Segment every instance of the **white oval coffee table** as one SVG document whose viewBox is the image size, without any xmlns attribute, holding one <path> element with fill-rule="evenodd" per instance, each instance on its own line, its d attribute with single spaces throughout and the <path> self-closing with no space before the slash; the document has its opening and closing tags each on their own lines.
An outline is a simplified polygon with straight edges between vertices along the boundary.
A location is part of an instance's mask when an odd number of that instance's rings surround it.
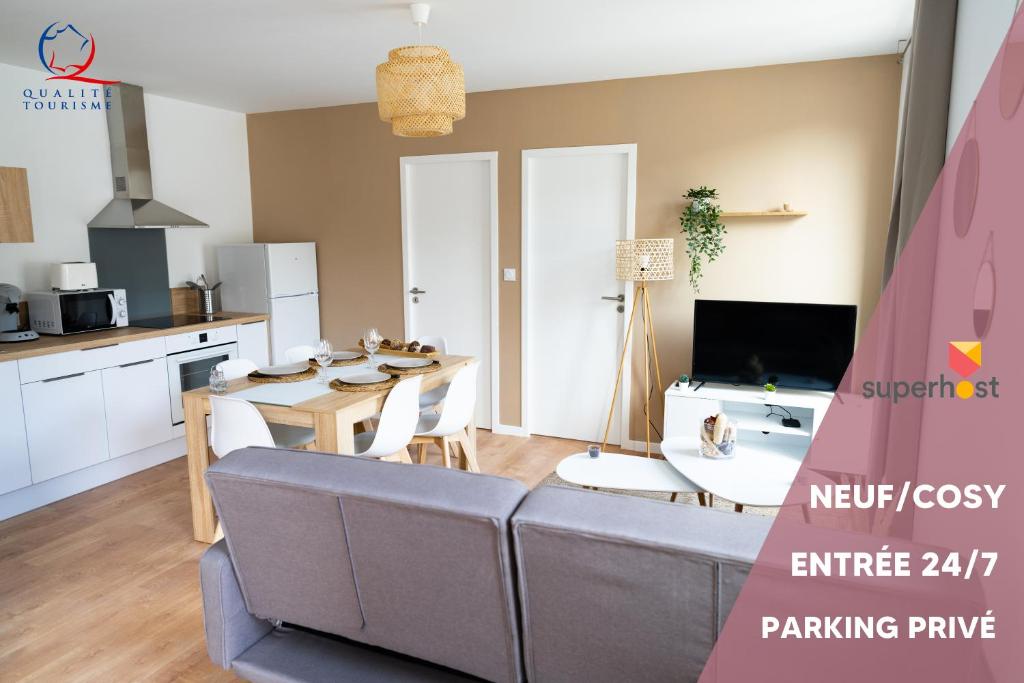
<svg viewBox="0 0 1024 683">
<path fill-rule="evenodd" d="M 698 493 L 703 491 L 665 460 L 603 452 L 596 458 L 592 458 L 585 452 L 571 455 L 561 461 L 556 468 L 556 473 L 565 481 L 587 487 L 602 489 L 625 490 L 668 493 L 673 494 L 673 501 L 677 493 Z"/>
<path fill-rule="evenodd" d="M 727 459 L 713 459 L 702 456 L 699 451 L 699 439 L 695 437 L 675 437 L 664 441 L 660 447 L 666 460 L 686 478 L 710 493 L 732 501 L 739 506 L 779 507 L 783 504 L 797 477 L 802 461 L 802 453 L 797 450 L 759 444 L 755 441 L 738 442 L 734 457 Z M 813 472 L 800 475 L 800 484 L 814 482 L 829 483 L 825 477 Z M 796 504 L 806 503 L 809 496 L 808 488 L 802 487 L 805 494 L 792 502 Z"/>
</svg>

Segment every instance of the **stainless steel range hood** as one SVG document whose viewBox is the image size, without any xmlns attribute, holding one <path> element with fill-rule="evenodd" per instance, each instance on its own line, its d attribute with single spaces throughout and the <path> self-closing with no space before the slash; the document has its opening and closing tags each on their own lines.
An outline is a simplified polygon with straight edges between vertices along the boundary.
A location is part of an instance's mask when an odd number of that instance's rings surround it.
<svg viewBox="0 0 1024 683">
<path fill-rule="evenodd" d="M 209 227 L 207 224 L 154 199 L 153 194 L 143 92 L 139 86 L 122 83 L 110 86 L 112 93 L 107 119 L 110 147 L 114 199 L 88 223 L 88 228 L 150 228 Z"/>
</svg>

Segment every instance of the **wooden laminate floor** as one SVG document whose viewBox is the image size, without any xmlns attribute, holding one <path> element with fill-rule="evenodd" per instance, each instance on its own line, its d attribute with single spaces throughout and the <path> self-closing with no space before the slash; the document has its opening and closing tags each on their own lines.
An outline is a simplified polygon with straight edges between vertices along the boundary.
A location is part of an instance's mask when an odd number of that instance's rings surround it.
<svg viewBox="0 0 1024 683">
<path fill-rule="evenodd" d="M 205 652 L 197 562 L 206 545 L 192 540 L 185 457 L 0 523 L 0 681 L 216 681 L 236 679 L 210 662 Z M 582 443 L 544 437 L 522 438 L 496 435 L 480 430 L 478 456 L 482 472 L 516 478 L 532 488 L 545 478 L 564 456 L 585 449 Z M 431 448 L 431 462 L 440 462 L 439 452 Z"/>
</svg>

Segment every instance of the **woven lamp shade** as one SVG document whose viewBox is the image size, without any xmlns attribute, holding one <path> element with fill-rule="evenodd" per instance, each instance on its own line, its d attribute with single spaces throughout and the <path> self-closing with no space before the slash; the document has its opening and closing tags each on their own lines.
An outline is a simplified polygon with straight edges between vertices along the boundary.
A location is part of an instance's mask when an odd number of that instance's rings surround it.
<svg viewBox="0 0 1024 683">
<path fill-rule="evenodd" d="M 419 45 L 395 48 L 389 52 L 388 61 L 377 66 L 376 77 L 379 116 L 382 121 L 390 121 L 394 135 L 405 137 L 432 137 L 451 134 L 454 120 L 464 119 L 466 110 L 464 76 L 462 67 L 451 60 L 447 51 L 437 46 Z"/>
<path fill-rule="evenodd" d="M 622 281 L 655 281 L 672 280 L 674 276 L 674 239 L 647 239 L 621 240 L 616 242 L 616 279 Z"/>
</svg>

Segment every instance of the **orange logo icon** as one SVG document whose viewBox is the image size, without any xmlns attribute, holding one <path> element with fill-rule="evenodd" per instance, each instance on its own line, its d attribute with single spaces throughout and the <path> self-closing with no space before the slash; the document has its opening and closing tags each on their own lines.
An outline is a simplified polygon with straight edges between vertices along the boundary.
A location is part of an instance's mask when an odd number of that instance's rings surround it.
<svg viewBox="0 0 1024 683">
<path fill-rule="evenodd" d="M 951 369 L 962 377 L 968 377 L 980 368 L 982 363 L 982 345 L 980 341 L 951 341 L 948 345 L 948 363 Z M 975 391 L 974 384 L 966 380 L 962 380 L 956 386 L 956 393 L 959 398 L 966 399 L 974 395 Z"/>
<path fill-rule="evenodd" d="M 951 369 L 962 377 L 968 377 L 980 368 L 982 363 L 982 345 L 980 341 L 950 341 L 948 347 L 948 362 Z"/>
</svg>

